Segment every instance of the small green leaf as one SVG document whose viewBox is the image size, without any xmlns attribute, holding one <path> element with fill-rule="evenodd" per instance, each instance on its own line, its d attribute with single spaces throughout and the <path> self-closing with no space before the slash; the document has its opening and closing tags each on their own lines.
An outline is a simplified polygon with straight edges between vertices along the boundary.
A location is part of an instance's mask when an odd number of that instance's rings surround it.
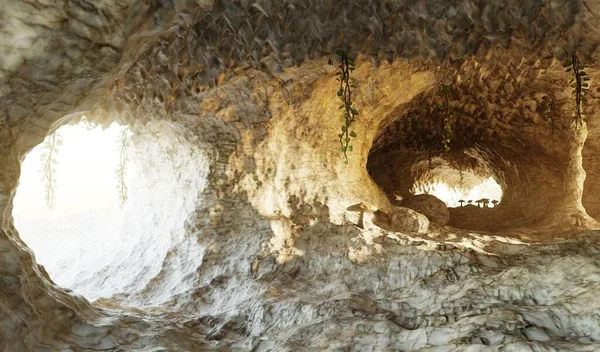
<svg viewBox="0 0 600 352">
<path fill-rule="evenodd" d="M 346 132 L 347 128 L 348 127 L 344 125 L 342 126 L 341 127 L 342 131 L 345 132 Z"/>
<path fill-rule="evenodd" d="M 574 63 L 570 60 L 568 60 L 563 63 L 563 67 L 567 67 L 572 65 Z"/>
<path fill-rule="evenodd" d="M 353 146 L 350 145 L 348 148 L 349 151 L 353 151 Z"/>
<path fill-rule="evenodd" d="M 587 77 L 582 80 L 584 81 L 590 81 L 591 79 Z"/>
<path fill-rule="evenodd" d="M 338 90 L 337 94 L 338 96 L 342 96 L 343 95 L 343 91 L 342 90 Z"/>
<path fill-rule="evenodd" d="M 572 68 L 568 68 L 565 72 L 571 72 L 572 70 Z"/>
<path fill-rule="evenodd" d="M 355 131 L 351 131 L 350 134 L 350 136 L 355 138 L 356 136 L 357 138 L 357 133 Z"/>
<path fill-rule="evenodd" d="M 350 138 L 348 137 L 347 137 L 343 140 L 347 143 L 351 142 L 350 141 Z"/>
<path fill-rule="evenodd" d="M 355 109 L 353 109 L 351 110 L 353 115 L 357 115 L 360 113 Z"/>
<path fill-rule="evenodd" d="M 584 71 L 580 71 L 579 74 L 581 76 L 585 76 L 588 74 Z"/>
</svg>

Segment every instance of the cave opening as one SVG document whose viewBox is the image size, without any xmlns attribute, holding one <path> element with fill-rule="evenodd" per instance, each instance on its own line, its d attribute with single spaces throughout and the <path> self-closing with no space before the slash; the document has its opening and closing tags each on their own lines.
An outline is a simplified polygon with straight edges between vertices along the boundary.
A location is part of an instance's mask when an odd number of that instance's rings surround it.
<svg viewBox="0 0 600 352">
<path fill-rule="evenodd" d="M 78 122 L 73 121 L 58 128 L 27 154 L 22 162 L 20 179 L 14 201 L 13 215 L 19 235 L 33 252 L 39 265 L 57 285 L 81 295 L 98 304 L 114 302 L 130 306 L 143 307 L 164 305 L 191 287 L 196 275 L 195 270 L 202 261 L 204 250 L 190 233 L 195 233 L 192 218 L 207 182 L 208 166 L 205 153 L 184 138 L 185 134 L 181 127 L 164 121 L 130 125 L 89 123 L 84 117 Z"/>
<path fill-rule="evenodd" d="M 375 182 L 383 191 L 393 205 L 408 207 L 426 214 L 434 208 L 446 215 L 432 217 L 438 224 L 473 230 L 488 230 L 487 224 L 502 207 L 503 192 L 506 186 L 501 173 L 485 160 L 490 156 L 484 150 L 476 148 L 453 152 L 449 157 L 436 156 L 432 157 L 421 151 L 398 148 L 398 144 L 389 146 L 372 152 L 367 163 L 367 170 Z"/>
<path fill-rule="evenodd" d="M 571 119 L 545 90 L 550 90 L 552 81 L 541 82 L 543 89 L 530 83 L 518 86 L 521 96 L 517 101 L 523 108 L 506 108 L 504 103 L 516 99 L 511 90 L 475 91 L 473 87 L 483 82 L 462 76 L 460 80 L 448 79 L 451 84 L 435 86 L 394 110 L 380 122 L 367 157 L 367 172 L 394 206 L 407 206 L 411 197 L 427 195 L 435 197 L 446 215 L 437 217 L 445 225 L 460 229 L 489 232 L 508 237 L 543 236 L 544 229 L 553 228 L 556 233 L 571 234 L 596 225 L 595 220 L 587 215 L 597 216 L 597 206 L 593 196 L 595 175 L 593 167 L 584 168 L 594 162 L 594 146 L 588 137 L 588 130 L 575 128 Z M 458 191 L 474 189 L 474 195 Z M 475 190 L 474 185 L 486 182 Z M 464 199 L 463 207 L 456 203 Z M 583 166 L 581 161 L 583 145 Z M 531 68 L 521 67 L 525 71 Z"/>
<path fill-rule="evenodd" d="M 431 162 L 425 161 L 416 164 L 411 167 L 412 172 L 418 174 L 419 178 L 415 178 L 410 193 L 414 195 L 425 194 L 433 195 L 445 203 L 448 208 L 459 208 L 472 206 L 483 208 L 494 208 L 499 206 L 502 198 L 502 188 L 495 179 L 494 176 L 486 172 L 470 170 L 464 170 L 453 168 L 448 162 L 441 158 L 434 158 Z"/>
</svg>

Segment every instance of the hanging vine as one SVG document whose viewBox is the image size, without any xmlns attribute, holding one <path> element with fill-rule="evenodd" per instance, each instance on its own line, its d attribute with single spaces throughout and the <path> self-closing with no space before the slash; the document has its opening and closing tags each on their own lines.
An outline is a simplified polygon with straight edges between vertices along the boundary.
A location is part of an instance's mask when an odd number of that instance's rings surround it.
<svg viewBox="0 0 600 352">
<path fill-rule="evenodd" d="M 55 178 L 56 170 L 54 167 L 57 163 L 56 154 L 63 143 L 61 136 L 55 132 L 47 137 L 44 142 L 43 149 L 45 150 L 41 155 L 40 159 L 43 164 L 43 172 L 44 174 L 43 179 L 45 182 L 45 197 L 48 210 L 49 209 L 54 209 L 55 202 L 56 176 Z"/>
<path fill-rule="evenodd" d="M 88 119 L 84 114 L 81 118 L 81 120 L 80 124 L 84 126 L 87 131 L 92 131 L 96 126 L 90 121 Z"/>
<path fill-rule="evenodd" d="M 546 114 L 547 118 L 550 122 L 551 128 L 552 130 L 553 140 L 555 135 L 556 129 L 556 119 L 553 112 L 554 112 L 554 102 L 552 101 L 550 101 L 549 107 Z"/>
<path fill-rule="evenodd" d="M 347 153 L 352 151 L 353 147 L 350 143 L 352 138 L 357 138 L 357 133 L 350 128 L 354 122 L 358 120 L 359 112 L 353 107 L 352 94 L 352 89 L 358 88 L 357 81 L 354 77 L 351 76 L 355 69 L 355 64 L 353 59 L 349 58 L 348 54 L 344 52 L 338 51 L 338 53 L 341 57 L 341 62 L 338 67 L 340 70 L 335 74 L 339 76 L 337 79 L 340 83 L 340 87 L 337 94 L 342 103 L 339 107 L 343 112 L 344 123 L 341 128 L 342 133 L 338 134 L 341 146 L 341 151 L 343 154 L 344 161 L 347 165 L 349 161 Z"/>
<path fill-rule="evenodd" d="M 449 152 L 451 148 L 450 147 L 451 140 L 453 133 L 453 128 L 455 117 L 450 107 L 450 90 L 449 86 L 442 85 L 442 93 L 444 97 L 444 107 L 442 108 L 443 120 L 443 127 L 442 146 L 444 152 Z"/>
<path fill-rule="evenodd" d="M 121 133 L 118 140 L 119 146 L 119 163 L 116 171 L 117 183 L 117 188 L 119 195 L 120 203 L 122 207 L 128 198 L 128 189 L 126 185 L 125 179 L 126 171 L 126 165 L 129 159 L 128 154 L 128 129 L 124 129 Z"/>
<path fill-rule="evenodd" d="M 575 98 L 575 105 L 574 122 L 576 128 L 581 127 L 585 121 L 582 104 L 587 101 L 585 94 L 589 88 L 589 84 L 590 78 L 586 77 L 587 75 L 576 53 L 570 59 L 564 62 L 563 66 L 566 68 L 566 72 L 573 72 L 573 78 L 570 83 L 573 90 L 572 94 Z"/>
</svg>

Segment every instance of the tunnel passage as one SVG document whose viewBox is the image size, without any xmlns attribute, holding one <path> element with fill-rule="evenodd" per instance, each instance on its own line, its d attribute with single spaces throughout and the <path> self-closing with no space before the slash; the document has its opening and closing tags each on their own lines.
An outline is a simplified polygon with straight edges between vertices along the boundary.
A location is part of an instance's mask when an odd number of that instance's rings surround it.
<svg viewBox="0 0 600 352">
<path fill-rule="evenodd" d="M 486 179 L 492 178 L 502 189 L 502 200 L 496 207 L 465 212 L 465 208 L 452 209 L 449 225 L 472 230 L 500 231 L 515 228 L 547 225 L 571 228 L 574 213 L 587 216 L 581 204 L 584 173 L 581 163 L 581 149 L 587 131 L 573 129 L 571 115 L 565 112 L 565 102 L 550 78 L 533 81 L 511 80 L 512 73 L 528 76 L 534 68 L 523 65 L 519 68 L 500 69 L 497 64 L 491 74 L 506 77 L 504 85 L 480 77 L 469 77 L 468 71 L 458 80 L 454 78 L 443 79 L 451 84 L 435 87 L 395 111 L 391 119 L 380 127 L 368 157 L 367 169 L 372 178 L 393 202 L 399 197 L 405 198 L 415 193 L 424 193 L 423 185 L 442 181 L 456 184 L 456 174 L 448 171 L 452 169 L 463 175 L 472 175 Z"/>
<path fill-rule="evenodd" d="M 426 153 L 414 150 L 399 150 L 397 145 L 391 145 L 375 152 L 370 155 L 367 166 L 369 172 L 374 180 L 388 196 L 393 203 L 400 205 L 401 199 L 409 199 L 412 195 L 427 194 L 435 196 L 446 203 L 449 209 L 450 216 L 449 225 L 456 227 L 475 230 L 490 229 L 488 221 L 490 217 L 497 216 L 499 210 L 503 207 L 502 196 L 506 185 L 503 181 L 503 173 L 491 167 L 487 160 L 489 151 L 470 149 L 454 153 L 444 157 L 428 157 Z"/>
<path fill-rule="evenodd" d="M 450 208 L 456 208 L 468 206 L 475 206 L 483 208 L 493 208 L 498 206 L 502 198 L 502 187 L 497 183 L 490 170 L 483 168 L 478 169 L 474 171 L 466 171 L 455 169 L 444 159 L 438 157 L 422 161 L 409 167 L 413 175 L 418 175 L 418 177 L 413 177 L 414 181 L 413 186 L 410 190 L 410 193 L 415 195 L 424 194 L 430 194 L 440 199 Z"/>
</svg>

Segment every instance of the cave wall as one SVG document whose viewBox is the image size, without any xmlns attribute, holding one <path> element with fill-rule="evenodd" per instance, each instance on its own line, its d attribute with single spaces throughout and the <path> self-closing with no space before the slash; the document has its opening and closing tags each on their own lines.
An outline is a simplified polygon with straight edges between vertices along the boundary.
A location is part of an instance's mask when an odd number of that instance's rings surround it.
<svg viewBox="0 0 600 352">
<path fill-rule="evenodd" d="M 521 350 L 536 350 L 546 343 L 569 350 L 593 350 L 600 326 L 592 312 L 599 308 L 596 258 L 600 245 L 594 235 L 538 246 L 504 242 L 500 237 L 476 237 L 436 234 L 436 239 L 389 233 L 373 227 L 361 233 L 350 223 L 354 216 L 342 210 L 361 200 L 385 210 L 391 205 L 366 171 L 367 155 L 386 140 L 378 135 L 423 104 L 420 98 L 449 80 L 461 88 L 457 109 L 470 118 L 478 108 L 499 107 L 476 122 L 465 119 L 463 130 L 482 126 L 507 134 L 497 136 L 505 145 L 485 144 L 516 165 L 517 173 L 491 160 L 508 186 L 506 195 L 517 213 L 532 209 L 526 224 L 544 220 L 543 207 L 550 206 L 551 224 L 562 226 L 568 213 L 582 210 L 580 200 L 583 178 L 579 157 L 586 129 L 553 146 L 535 108 L 527 109 L 530 88 L 551 89 L 561 103 L 553 113 L 567 121 L 570 115 L 559 61 L 577 48 L 587 63 L 596 58 L 598 5 L 574 1 L 518 3 L 440 2 L 341 2 L 219 2 L 173 1 L 132 2 L 108 0 L 92 4 L 83 1 L 49 4 L 14 1 L 2 3 L 2 20 L 10 30 L 0 32 L 0 48 L 9 54 L 0 59 L 0 183 L 1 230 L 0 235 L 0 347 L 6 350 L 114 349 L 143 350 L 152 347 L 186 351 L 200 348 L 318 350 L 331 348 L 399 350 L 491 344 Z M 95 306 L 53 284 L 22 241 L 12 223 L 11 206 L 23 156 L 59 124 L 84 112 L 92 120 L 103 124 L 115 120 L 134 125 L 151 120 L 168 120 L 182 128 L 182 137 L 210 151 L 208 182 L 193 221 L 202 231 L 196 236 L 206 250 L 196 288 L 175 297 L 168 305 L 144 312 L 116 306 Z M 351 52 L 362 54 L 356 76 L 360 83 L 356 103 L 363 118 L 355 127 L 359 135 L 348 166 L 343 164 L 335 137 L 339 128 L 335 78 L 325 58 L 337 47 L 352 44 Z M 490 125 L 506 106 L 534 121 L 521 126 L 522 119 L 503 121 L 502 129 Z M 522 83 L 535 81 L 544 70 L 552 71 L 540 86 Z M 528 55 L 522 71 L 518 71 L 524 52 Z M 464 67 L 462 57 L 477 57 Z M 498 89 L 523 89 L 495 95 Z M 595 175 L 590 164 L 588 183 Z M 549 184 L 555 192 L 542 193 Z"/>
<path fill-rule="evenodd" d="M 588 122 L 588 137 L 583 147 L 582 154 L 582 165 L 586 174 L 582 199 L 582 203 L 589 215 L 596 219 L 600 219 L 600 200 L 598 196 L 600 193 L 600 189 L 597 181 L 600 176 L 600 171 L 597 166 L 599 161 L 600 144 L 599 125 L 596 119 L 590 118 Z"/>
</svg>

